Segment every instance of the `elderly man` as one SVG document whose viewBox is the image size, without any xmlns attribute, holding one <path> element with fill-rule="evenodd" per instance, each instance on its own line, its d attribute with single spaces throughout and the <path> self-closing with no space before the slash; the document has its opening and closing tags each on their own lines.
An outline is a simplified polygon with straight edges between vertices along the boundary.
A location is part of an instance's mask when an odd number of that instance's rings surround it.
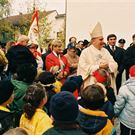
<svg viewBox="0 0 135 135">
<path fill-rule="evenodd" d="M 16 71 L 19 65 L 20 66 L 22 64 L 30 63 L 34 65 L 36 67 L 37 67 L 37 63 L 33 55 L 27 47 L 26 47 L 29 40 L 29 38 L 25 35 L 21 35 L 18 39 L 17 44 L 11 47 L 8 51 L 6 55 L 7 58 L 9 62 L 8 68 L 8 72 L 12 74 L 16 73 Z"/>
<path fill-rule="evenodd" d="M 93 72 L 100 68 L 106 69 L 107 70 L 111 73 L 112 77 L 111 86 L 116 89 L 115 82 L 115 76 L 117 72 L 117 64 L 114 60 L 113 58 L 108 51 L 104 48 L 103 49 L 104 41 L 104 40 L 102 32 L 101 24 L 98 22 L 95 27 L 90 34 L 91 35 L 91 39 L 92 45 L 87 48 L 83 50 L 79 60 L 78 68 L 77 73 L 78 75 L 82 75 L 84 82 L 84 87 L 88 86 L 89 85 L 94 83 L 94 81 Z"/>
</svg>

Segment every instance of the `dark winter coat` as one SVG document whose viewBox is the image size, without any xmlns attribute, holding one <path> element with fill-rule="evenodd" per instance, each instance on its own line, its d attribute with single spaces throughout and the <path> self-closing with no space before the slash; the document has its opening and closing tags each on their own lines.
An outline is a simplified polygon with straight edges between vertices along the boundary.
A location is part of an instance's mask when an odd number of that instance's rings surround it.
<svg viewBox="0 0 135 135">
<path fill-rule="evenodd" d="M 14 113 L 8 112 L 1 110 L 0 111 L 0 135 L 1 135 L 8 130 L 9 130 L 9 129 L 14 127 Z"/>
<path fill-rule="evenodd" d="M 12 73 L 16 73 L 16 69 L 17 69 L 19 65 L 24 64 L 26 64 L 30 63 L 34 65 L 36 68 L 37 66 L 37 64 L 35 59 L 33 55 L 27 47 L 20 45 L 15 45 L 17 46 L 12 46 L 8 51 L 6 55 L 7 58 L 9 62 L 8 69 L 8 71 Z"/>
<path fill-rule="evenodd" d="M 68 130 L 59 128 L 56 127 L 54 127 L 46 131 L 43 135 L 86 135 L 86 133 L 85 133 L 79 129 L 66 129 Z"/>
</svg>

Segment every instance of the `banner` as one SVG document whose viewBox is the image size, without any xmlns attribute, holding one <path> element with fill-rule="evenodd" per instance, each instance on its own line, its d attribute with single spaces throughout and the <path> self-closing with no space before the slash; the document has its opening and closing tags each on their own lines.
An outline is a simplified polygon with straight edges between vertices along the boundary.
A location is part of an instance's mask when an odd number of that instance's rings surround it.
<svg viewBox="0 0 135 135">
<path fill-rule="evenodd" d="M 32 17 L 32 21 L 29 31 L 28 36 L 30 40 L 29 39 L 29 43 L 33 43 L 38 44 L 39 36 L 39 32 L 38 19 L 38 12 L 36 9 Z"/>
</svg>

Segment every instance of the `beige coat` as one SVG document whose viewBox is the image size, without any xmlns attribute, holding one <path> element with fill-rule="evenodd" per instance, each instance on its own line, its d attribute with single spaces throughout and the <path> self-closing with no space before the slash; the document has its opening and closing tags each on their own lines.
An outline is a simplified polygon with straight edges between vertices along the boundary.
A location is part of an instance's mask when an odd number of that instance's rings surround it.
<svg viewBox="0 0 135 135">
<path fill-rule="evenodd" d="M 68 53 L 64 55 L 67 59 L 69 64 L 70 64 L 70 76 L 76 75 L 77 73 L 77 69 L 79 60 L 79 56 L 75 55 L 75 57 L 71 57 Z"/>
<path fill-rule="evenodd" d="M 109 65 L 109 69 L 112 74 L 111 85 L 114 89 L 116 93 L 116 91 L 115 78 L 117 73 L 117 69 L 118 65 L 117 64 L 114 60 L 113 58 L 107 50 L 108 49 L 103 48 L 100 50 L 97 49 L 92 45 L 82 51 L 81 55 L 79 59 L 79 62 L 77 71 L 77 75 L 82 75 L 83 80 L 85 80 L 84 83 L 84 87 L 89 86 L 87 85 L 93 84 L 95 79 L 94 78 L 92 75 L 92 73 L 98 69 L 99 69 L 99 64 L 102 62 L 107 62 Z"/>
</svg>

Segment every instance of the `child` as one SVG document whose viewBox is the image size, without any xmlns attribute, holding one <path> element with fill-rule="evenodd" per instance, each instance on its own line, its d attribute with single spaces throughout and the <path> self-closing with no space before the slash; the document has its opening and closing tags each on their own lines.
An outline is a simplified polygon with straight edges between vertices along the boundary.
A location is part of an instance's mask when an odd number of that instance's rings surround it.
<svg viewBox="0 0 135 135">
<path fill-rule="evenodd" d="M 116 101 L 116 99 L 113 88 L 111 87 L 110 86 L 110 82 L 111 84 L 109 73 L 104 69 L 100 69 L 96 70 L 94 73 L 93 71 L 93 75 L 95 78 L 95 83 L 98 85 L 102 86 L 104 88 L 106 97 L 105 99 L 105 103 L 104 104 L 100 109 L 105 112 L 108 116 L 108 117 L 112 122 L 113 124 L 114 122 L 114 110 L 113 106 L 115 101 Z"/>
<path fill-rule="evenodd" d="M 96 79 L 95 82 L 101 83 L 105 86 L 106 90 L 106 95 L 109 101 L 114 105 L 114 104 L 116 100 L 116 99 L 113 88 L 110 86 L 110 82 L 111 83 L 109 75 L 106 70 L 102 69 L 100 69 L 96 70 L 93 74 L 93 75 L 95 78 Z"/>
<path fill-rule="evenodd" d="M 79 94 L 81 87 L 81 86 L 83 83 L 83 81 L 82 76 L 78 75 L 80 76 L 76 76 L 68 77 L 61 88 L 61 91 L 68 91 L 72 93 L 73 93 L 73 94 L 76 98 L 77 100 L 79 95 Z"/>
<path fill-rule="evenodd" d="M 114 111 L 116 115 L 119 118 L 120 122 L 121 135 L 135 135 L 135 65 L 133 65 L 130 69 L 129 71 L 130 77 L 120 88 L 119 91 L 116 102 L 115 103 L 114 107 Z"/>
<path fill-rule="evenodd" d="M 103 88 L 105 95 L 105 100 L 104 105 L 99 109 L 105 112 L 108 116 L 108 117 L 113 123 L 114 121 L 113 122 L 114 118 L 114 110 L 113 105 L 116 99 L 115 100 L 115 96 L 113 90 L 110 86 L 110 82 L 109 79 L 110 79 L 106 70 L 102 69 L 98 69 L 100 70 L 97 70 L 94 72 L 93 73 L 95 84 L 99 85 Z M 81 106 L 83 106 L 83 102 L 81 99 L 78 101 Z"/>
<path fill-rule="evenodd" d="M 45 105 L 45 106 L 47 110 L 48 115 L 50 115 L 50 113 L 49 109 L 51 97 L 56 94 L 54 84 L 56 80 L 55 78 L 55 74 L 54 76 L 51 72 L 45 71 L 46 72 L 42 72 L 35 81 L 38 82 L 42 83 L 44 86 L 46 90 L 47 94 L 47 99 L 48 99 L 46 104 Z"/>
<path fill-rule="evenodd" d="M 78 115 L 78 105 L 77 101 L 73 95 L 69 92 L 65 91 L 58 93 L 53 96 L 51 100 L 50 109 L 50 111 L 54 120 L 53 125 L 54 123 L 54 127 L 53 127 L 46 131 L 43 135 L 86 135 L 80 128 L 77 122 L 76 123 L 76 119 Z"/>
<path fill-rule="evenodd" d="M 13 102 L 10 106 L 10 108 L 11 110 L 16 112 L 16 126 L 19 126 L 19 123 L 21 115 L 23 111 L 23 107 L 24 103 L 23 98 L 28 87 L 28 86 L 32 84 L 36 76 L 37 72 L 37 71 L 36 67 L 31 64 L 22 64 L 24 65 L 20 65 L 17 69 L 17 78 L 14 80 L 12 80 L 13 85 L 15 86 L 14 91 L 14 98 Z"/>
<path fill-rule="evenodd" d="M 116 135 L 115 129 L 114 128 L 110 120 L 109 120 L 107 115 L 102 111 L 100 109 L 104 104 L 105 100 L 105 96 L 103 88 L 101 86 L 94 84 L 93 85 L 87 86 L 81 93 L 81 97 L 83 101 L 85 106 L 81 107 L 80 108 L 80 112 L 78 118 L 79 123 L 81 127 L 87 134 L 92 135 L 90 134 L 101 135 Z"/>
<path fill-rule="evenodd" d="M 14 126 L 14 122 L 13 120 L 14 116 L 7 107 L 8 104 L 12 103 L 14 95 L 13 97 L 13 91 L 14 87 L 12 83 L 10 82 L 12 81 L 0 81 L 0 135 L 4 133 L 5 131 Z"/>
<path fill-rule="evenodd" d="M 46 104 L 47 100 L 47 97 L 45 88 L 40 84 L 38 83 L 34 83 L 36 84 L 31 85 L 26 92 L 26 95 L 24 97 L 25 104 L 24 105 L 24 113 L 21 117 L 20 122 L 20 127 L 26 129 L 29 135 L 40 135 L 47 130 L 52 127 L 52 121 L 47 114 L 43 111 L 42 107 Z"/>
</svg>

